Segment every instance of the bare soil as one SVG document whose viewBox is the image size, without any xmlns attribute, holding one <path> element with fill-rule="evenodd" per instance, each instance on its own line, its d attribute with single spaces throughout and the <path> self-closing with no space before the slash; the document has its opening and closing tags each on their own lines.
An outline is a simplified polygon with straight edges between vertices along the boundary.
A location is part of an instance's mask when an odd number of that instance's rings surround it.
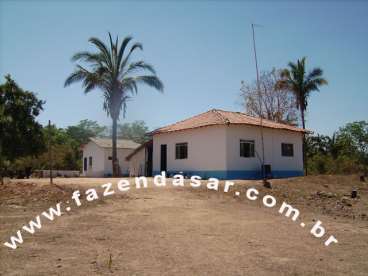
<svg viewBox="0 0 368 276">
<path fill-rule="evenodd" d="M 204 180 L 201 188 L 181 187 L 172 187 L 170 179 L 166 188 L 153 186 L 151 178 L 148 188 L 138 190 L 133 187 L 127 192 L 120 192 L 116 187 L 117 179 L 59 178 L 54 181 L 59 186 L 49 186 L 46 179 L 13 181 L 0 187 L 0 275 L 237 275 L 368 275 L 368 183 L 360 182 L 358 176 L 315 176 L 270 181 L 273 189 L 264 188 L 260 181 L 236 181 L 228 194 L 206 190 Z M 43 221 L 43 227 L 33 235 L 24 233 L 24 243 L 14 251 L 2 245 L 24 224 L 58 202 L 63 202 L 63 215 L 52 222 Z M 78 189 L 83 196 L 87 189 L 112 181 L 116 194 L 89 203 L 82 195 L 82 206 L 77 208 L 71 198 L 73 190 Z M 264 194 L 273 194 L 277 200 L 277 206 L 286 201 L 299 209 L 301 213 L 297 223 L 278 213 L 278 207 L 268 208 L 261 203 Z M 316 220 L 321 220 L 328 233 L 322 239 L 315 238 L 309 232 Z M 255 187 L 260 191 L 259 200 L 251 201 L 245 198 L 246 187 Z M 323 244 L 329 235 L 334 235 L 340 242 L 327 247 Z M 358 199 L 350 199 L 352 189 L 358 190 Z M 64 211 L 68 200 L 72 211 Z M 299 225 L 302 220 L 307 225 L 303 228 Z M 239 191 L 241 196 L 235 196 L 234 191 Z"/>
</svg>

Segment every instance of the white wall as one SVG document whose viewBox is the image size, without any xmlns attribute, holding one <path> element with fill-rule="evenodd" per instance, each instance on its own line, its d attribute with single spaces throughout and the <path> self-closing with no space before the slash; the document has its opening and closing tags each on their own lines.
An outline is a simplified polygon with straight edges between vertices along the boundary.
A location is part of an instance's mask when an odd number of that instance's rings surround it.
<svg viewBox="0 0 368 276">
<path fill-rule="evenodd" d="M 156 172 L 160 171 L 160 148 L 161 144 L 167 144 L 167 171 L 180 171 L 184 170 L 189 171 L 201 171 L 226 170 L 226 126 L 211 126 L 198 129 L 194 129 L 154 135 L 153 140 L 153 171 Z M 175 144 L 188 142 L 188 159 L 175 159 Z"/>
<path fill-rule="evenodd" d="M 154 135 L 153 140 L 153 172 L 160 172 L 160 148 L 161 144 L 167 144 L 167 171 L 214 171 L 225 172 L 225 177 L 230 177 L 244 176 L 243 171 L 260 172 L 261 168 L 262 149 L 261 138 L 261 127 L 242 125 L 232 125 L 228 126 L 212 126 L 176 132 Z M 302 134 L 298 132 L 266 128 L 263 128 L 265 159 L 265 164 L 270 164 L 273 172 L 280 171 L 285 173 L 298 171 L 299 172 L 303 171 L 302 148 Z M 248 158 L 240 157 L 240 140 L 255 140 L 256 157 L 252 158 Z M 175 160 L 175 143 L 188 142 L 188 158 Z M 285 157 L 281 155 L 281 143 L 292 143 L 294 148 L 294 157 Z"/>
<path fill-rule="evenodd" d="M 82 175 L 84 176 L 93 177 L 99 177 L 104 176 L 104 150 L 96 145 L 95 143 L 90 141 L 89 143 L 84 146 L 83 151 L 82 167 L 83 171 Z M 85 156 L 87 159 L 87 171 L 84 171 L 84 160 Z M 92 156 L 92 169 L 89 165 L 89 157 Z"/>
<path fill-rule="evenodd" d="M 126 159 L 127 156 L 135 150 L 133 149 L 117 149 L 117 156 L 119 163 L 121 174 L 125 175 L 129 173 L 129 164 L 127 160 Z M 104 155 L 103 159 L 105 171 L 105 174 L 111 174 L 112 176 L 112 160 L 107 159 L 112 156 L 112 149 L 106 148 L 104 150 Z"/>
<path fill-rule="evenodd" d="M 257 153 L 260 158 L 262 158 L 261 127 L 241 125 L 232 125 L 227 128 L 227 166 L 228 170 L 259 170 L 261 166 L 261 159 L 257 158 Z M 302 149 L 302 134 L 298 132 L 266 128 L 263 128 L 265 160 L 265 164 L 271 164 L 272 171 L 288 171 L 303 170 Z M 254 140 L 255 144 L 256 156 L 253 158 L 248 158 L 240 157 L 240 140 Z M 292 143 L 294 148 L 294 157 L 285 157 L 281 155 L 281 143 Z"/>
<path fill-rule="evenodd" d="M 145 174 L 145 162 L 146 154 L 145 156 L 146 148 L 144 147 L 134 154 L 128 162 L 129 164 L 129 173 L 131 177 L 136 176 L 141 176 Z"/>
</svg>

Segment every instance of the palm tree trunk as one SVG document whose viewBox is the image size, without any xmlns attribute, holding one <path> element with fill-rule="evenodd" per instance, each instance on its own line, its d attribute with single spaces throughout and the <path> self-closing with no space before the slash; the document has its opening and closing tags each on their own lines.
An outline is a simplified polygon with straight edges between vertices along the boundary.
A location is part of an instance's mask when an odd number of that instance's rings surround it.
<svg viewBox="0 0 368 276">
<path fill-rule="evenodd" d="M 117 158 L 117 118 L 114 117 L 113 119 L 112 132 L 112 163 L 113 177 L 118 177 L 119 175 L 119 166 Z"/>
<path fill-rule="evenodd" d="M 306 151 L 306 144 L 305 133 L 303 133 L 303 143 L 302 147 L 303 161 L 303 167 L 305 172 L 305 176 L 309 175 L 308 174 L 307 164 Z M 305 129 L 305 120 L 304 109 L 302 105 L 301 107 L 301 111 L 302 127 L 304 131 Z"/>
</svg>

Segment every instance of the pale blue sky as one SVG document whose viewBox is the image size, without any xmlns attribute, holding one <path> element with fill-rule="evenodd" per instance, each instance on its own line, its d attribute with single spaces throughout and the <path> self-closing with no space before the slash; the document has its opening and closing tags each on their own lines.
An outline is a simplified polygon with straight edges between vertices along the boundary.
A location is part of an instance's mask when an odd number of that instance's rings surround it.
<svg viewBox="0 0 368 276">
<path fill-rule="evenodd" d="M 11 74 L 22 87 L 37 93 L 40 98 L 46 100 L 45 110 L 39 117 L 39 121 L 44 124 L 50 119 L 60 127 L 76 124 L 80 120 L 88 118 L 103 124 L 111 124 L 102 109 L 101 93 L 97 90 L 85 96 L 79 84 L 63 89 L 63 82 L 73 68 L 70 58 L 76 51 L 92 49 L 86 40 L 93 35 L 107 40 L 107 31 L 120 36 L 133 35 L 136 40 L 143 43 L 144 51 L 136 56 L 154 65 L 165 86 L 165 94 L 160 94 L 150 88 L 140 87 L 140 93 L 128 103 L 127 117 L 121 121 L 145 120 L 151 129 L 215 108 L 237 111 L 243 110 L 238 103 L 241 80 L 252 81 L 255 77 L 250 24 L 255 22 L 265 27 L 257 29 L 257 40 L 260 70 L 268 70 L 274 67 L 285 67 L 287 63 L 307 55 L 309 68 L 316 66 L 322 67 L 330 84 L 310 98 L 307 127 L 319 133 L 330 134 L 345 123 L 357 120 L 368 120 L 368 92 L 365 84 L 368 74 L 368 4 L 363 1 L 263 1 L 134 1 L 0 1 L 0 75 Z"/>
</svg>

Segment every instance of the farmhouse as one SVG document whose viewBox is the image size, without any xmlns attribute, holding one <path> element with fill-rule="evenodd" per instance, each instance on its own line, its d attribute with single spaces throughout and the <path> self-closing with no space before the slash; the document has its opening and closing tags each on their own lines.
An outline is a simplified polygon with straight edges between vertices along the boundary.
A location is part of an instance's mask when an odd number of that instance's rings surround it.
<svg viewBox="0 0 368 276">
<path fill-rule="evenodd" d="M 182 173 L 186 175 L 197 175 L 204 178 L 215 177 L 221 179 L 256 179 L 262 177 L 262 160 L 263 154 L 266 174 L 270 177 L 279 178 L 303 175 L 302 143 L 304 130 L 296 127 L 271 121 L 249 116 L 243 113 L 214 109 L 182 121 L 152 131 L 152 141 L 138 147 L 127 156 L 129 164 L 129 171 L 131 176 L 158 174 L 162 171 L 166 171 L 169 176 L 178 173 Z"/>
<path fill-rule="evenodd" d="M 91 177 L 106 177 L 112 175 L 112 139 L 92 138 L 87 144 L 83 146 L 83 171 L 81 175 Z M 128 163 L 125 158 L 141 145 L 129 140 L 123 140 L 117 139 L 117 156 L 121 175 L 129 175 L 129 168 Z"/>
</svg>

